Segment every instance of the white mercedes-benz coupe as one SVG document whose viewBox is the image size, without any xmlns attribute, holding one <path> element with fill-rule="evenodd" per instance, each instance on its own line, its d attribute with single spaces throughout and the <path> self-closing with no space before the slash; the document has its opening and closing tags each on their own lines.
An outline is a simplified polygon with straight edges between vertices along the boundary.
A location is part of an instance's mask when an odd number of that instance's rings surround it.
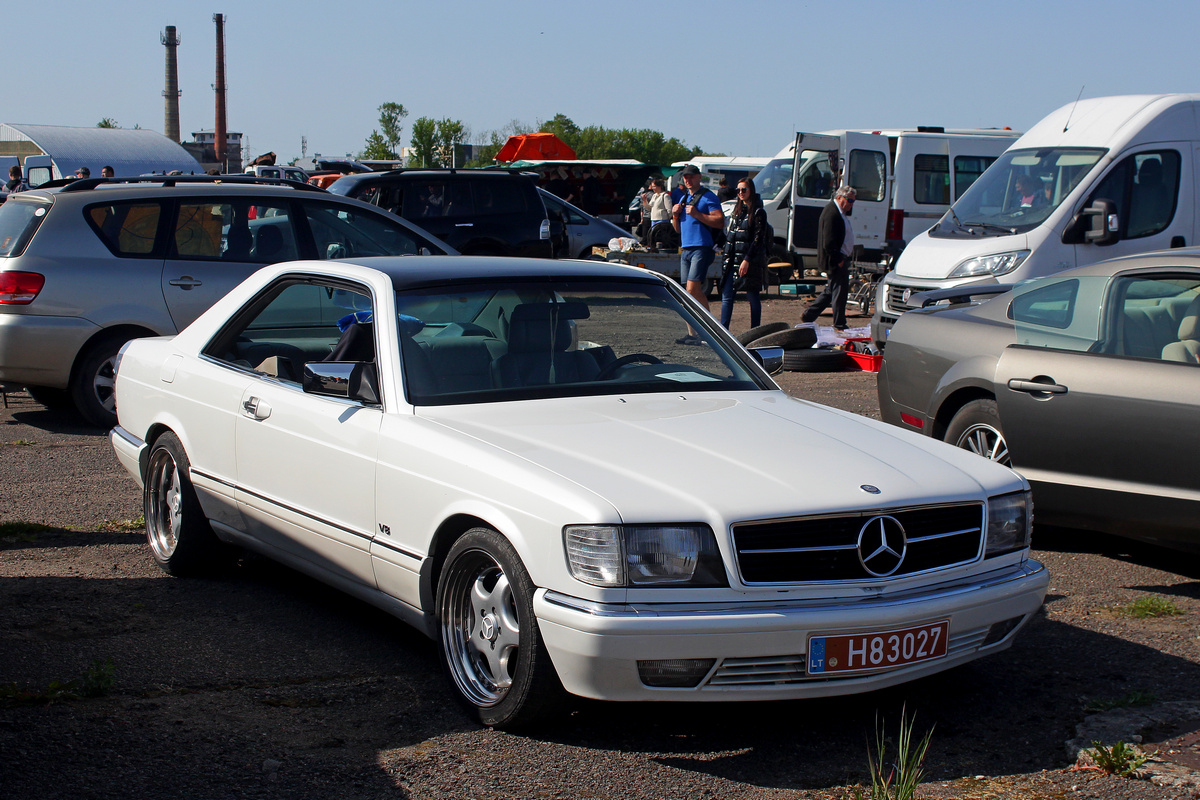
<svg viewBox="0 0 1200 800">
<path fill-rule="evenodd" d="M 281 263 L 257 272 L 175 337 L 134 340 L 121 353 L 115 382 L 119 423 L 110 436 L 120 461 L 143 487 L 147 533 L 154 558 L 172 575 L 214 570 L 240 548 L 264 554 L 391 612 L 435 638 L 457 691 L 485 725 L 519 728 L 563 706 L 563 693 L 614 701 L 735 701 L 814 697 L 867 691 L 935 673 L 1006 648 L 1043 603 L 1049 576 L 1029 555 L 1031 508 L 1027 481 L 1005 467 L 921 435 L 789 397 L 771 380 L 782 350 L 745 350 L 673 282 L 649 271 L 601 262 L 416 256 Z"/>
</svg>

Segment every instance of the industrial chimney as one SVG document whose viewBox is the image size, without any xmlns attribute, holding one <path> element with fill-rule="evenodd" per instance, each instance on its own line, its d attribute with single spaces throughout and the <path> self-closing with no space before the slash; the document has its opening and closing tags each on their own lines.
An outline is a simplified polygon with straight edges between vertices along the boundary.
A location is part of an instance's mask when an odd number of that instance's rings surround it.
<svg viewBox="0 0 1200 800">
<path fill-rule="evenodd" d="M 179 119 L 179 97 L 181 93 L 178 88 L 177 47 L 181 41 L 177 35 L 175 26 L 166 26 L 165 33 L 160 36 L 160 41 L 166 48 L 165 77 L 165 89 L 163 93 L 165 104 L 164 134 L 170 140 L 177 143 L 181 142 Z"/>
<path fill-rule="evenodd" d="M 224 42 L 224 14 L 213 14 L 216 30 L 216 81 L 214 87 L 216 95 L 216 112 L 214 146 L 215 158 L 220 165 L 223 172 L 229 171 L 226 159 L 227 134 L 226 111 L 226 96 Z"/>
</svg>

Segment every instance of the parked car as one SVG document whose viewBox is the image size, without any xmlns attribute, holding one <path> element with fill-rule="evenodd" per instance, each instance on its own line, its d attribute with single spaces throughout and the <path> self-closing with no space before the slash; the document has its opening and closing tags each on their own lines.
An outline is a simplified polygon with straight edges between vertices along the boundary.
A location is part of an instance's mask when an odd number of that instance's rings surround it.
<svg viewBox="0 0 1200 800">
<path fill-rule="evenodd" d="M 359 199 L 388 210 L 419 225 L 464 254 L 537 257 L 550 258 L 555 256 L 550 222 L 536 184 L 536 175 L 505 170 L 400 170 L 345 175 L 329 185 L 330 192 Z"/>
<path fill-rule="evenodd" d="M 282 165 L 255 165 L 246 168 L 245 174 L 263 178 L 272 178 L 305 183 L 309 182 L 309 174 L 304 170 L 297 167 Z"/>
<path fill-rule="evenodd" d="M 236 545 L 267 555 L 389 611 L 434 637 L 458 693 L 484 724 L 516 728 L 562 706 L 563 693 L 608 700 L 707 701 L 769 700 L 863 692 L 938 672 L 1010 646 L 1016 631 L 1040 608 L 1049 579 L 1043 566 L 1029 558 L 1028 484 L 1007 468 L 871 420 L 790 398 L 767 375 L 781 366 L 782 350 L 746 351 L 674 282 L 644 270 L 597 261 L 578 262 L 569 273 L 544 260 L 459 257 L 296 262 L 263 268 L 176 337 L 134 340 L 122 352 L 116 382 L 120 424 L 109 436 L 120 461 L 143 487 L 148 539 L 156 561 L 171 574 L 203 573 Z M 702 335 L 698 346 L 678 342 L 690 327 Z M 839 469 L 810 470 L 818 459 Z"/>
<path fill-rule="evenodd" d="M 916 310 L 901 315 L 890 336 L 877 383 L 882 417 L 886 421 L 968 449 L 1019 470 L 1032 484 L 1039 521 L 1104 531 L 1188 549 L 1200 549 L 1200 481 L 1191 463 L 1200 429 L 1200 249 L 1166 251 L 1102 262 L 1013 287 L 989 287 L 1004 294 L 986 301 Z M 973 291 L 966 286 L 946 293 Z"/>
<path fill-rule="evenodd" d="M 558 214 L 564 222 L 567 243 L 562 257 L 575 258 L 587 258 L 592 255 L 592 247 L 602 247 L 606 249 L 611 239 L 630 236 L 629 232 L 614 224 L 588 214 L 571 204 L 545 190 L 539 188 L 543 203 L 550 214 Z"/>
<path fill-rule="evenodd" d="M 25 386 L 37 401 L 53 406 L 75 405 L 90 422 L 107 428 L 115 424 L 112 365 L 122 344 L 135 337 L 174 334 L 263 264 L 298 258 L 333 259 L 355 256 L 454 252 L 446 244 L 388 213 L 303 184 L 232 175 L 220 178 L 159 176 L 150 178 L 76 180 L 56 189 L 19 192 L 0 207 L 0 382 Z"/>
</svg>

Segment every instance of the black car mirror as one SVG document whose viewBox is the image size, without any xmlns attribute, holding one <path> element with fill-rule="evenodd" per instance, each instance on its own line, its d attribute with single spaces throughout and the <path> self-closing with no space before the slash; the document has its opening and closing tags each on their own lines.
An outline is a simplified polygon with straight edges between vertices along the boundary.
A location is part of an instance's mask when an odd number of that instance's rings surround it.
<svg viewBox="0 0 1200 800">
<path fill-rule="evenodd" d="M 304 366 L 302 386 L 304 392 L 317 395 L 349 399 L 371 405 L 380 405 L 376 365 L 372 362 L 307 362 Z"/>
<path fill-rule="evenodd" d="M 1092 205 L 1080 211 L 1063 232 L 1062 241 L 1067 244 L 1089 243 L 1104 246 L 1115 244 L 1119 239 L 1120 222 L 1115 203 L 1106 199 L 1096 199 Z"/>
</svg>

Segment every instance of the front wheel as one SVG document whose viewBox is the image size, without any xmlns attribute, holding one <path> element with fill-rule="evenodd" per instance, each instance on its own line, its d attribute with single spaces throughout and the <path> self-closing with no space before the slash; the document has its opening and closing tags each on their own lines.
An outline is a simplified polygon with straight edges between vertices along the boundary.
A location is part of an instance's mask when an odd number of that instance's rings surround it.
<svg viewBox="0 0 1200 800">
<path fill-rule="evenodd" d="M 464 534 L 450 549 L 437 590 L 437 607 L 443 664 L 463 699 L 484 725 L 508 729 L 523 728 L 545 717 L 565 695 L 542 641 L 532 607 L 534 587 L 513 546 L 496 531 L 477 527 Z"/>
<path fill-rule="evenodd" d="M 946 431 L 944 441 L 1006 466 L 1011 466 L 1011 460 L 1000 421 L 996 401 L 991 399 L 978 399 L 965 404 L 953 417 Z"/>
</svg>

